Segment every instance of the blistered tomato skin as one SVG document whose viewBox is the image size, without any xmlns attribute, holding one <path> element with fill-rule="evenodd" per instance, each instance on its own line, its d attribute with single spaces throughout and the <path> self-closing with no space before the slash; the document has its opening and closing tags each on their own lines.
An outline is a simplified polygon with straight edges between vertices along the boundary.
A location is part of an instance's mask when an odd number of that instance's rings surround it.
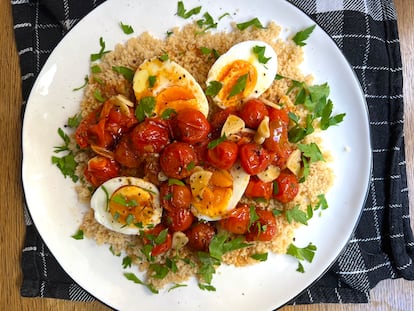
<svg viewBox="0 0 414 311">
<path fill-rule="evenodd" d="M 272 212 L 267 210 L 256 209 L 256 213 L 259 218 L 254 223 L 250 225 L 249 229 L 246 235 L 246 241 L 268 241 L 272 240 L 276 233 L 276 221 L 274 216 Z"/>
<path fill-rule="evenodd" d="M 108 180 L 115 177 L 119 176 L 120 167 L 117 162 L 108 158 L 101 156 L 95 156 L 89 160 L 84 172 L 85 177 L 93 186 L 98 187 L 103 183 Z"/>
<path fill-rule="evenodd" d="M 277 185 L 277 189 L 274 190 L 273 198 L 283 203 L 291 202 L 295 198 L 299 191 L 299 183 L 297 178 L 294 174 L 287 170 L 283 170 L 275 181 Z"/>
<path fill-rule="evenodd" d="M 236 107 L 231 107 L 223 110 L 219 110 L 212 115 L 210 120 L 211 128 L 212 135 L 213 139 L 221 136 L 221 130 L 225 122 L 230 114 L 235 115 L 237 115 L 237 111 Z"/>
<path fill-rule="evenodd" d="M 268 200 L 272 198 L 273 190 L 273 183 L 271 182 L 264 182 L 257 177 L 256 176 L 252 176 L 246 189 L 245 194 L 246 197 L 252 199 L 262 198 Z"/>
<path fill-rule="evenodd" d="M 156 119 L 145 119 L 143 122 L 134 127 L 131 133 L 131 140 L 135 148 L 138 152 L 142 154 L 147 153 L 158 153 L 162 151 L 170 142 L 169 135 L 169 129 L 161 122 Z"/>
<path fill-rule="evenodd" d="M 239 115 L 244 121 L 247 127 L 248 127 L 252 129 L 257 129 L 260 123 L 261 123 L 265 116 L 268 116 L 268 112 L 267 108 L 263 102 L 257 99 L 252 99 L 248 101 L 240 108 Z"/>
<path fill-rule="evenodd" d="M 250 207 L 246 204 L 238 204 L 238 206 L 234 209 L 223 219 L 219 221 L 220 226 L 227 231 L 236 234 L 246 234 L 249 228 L 250 218 Z"/>
<path fill-rule="evenodd" d="M 189 239 L 188 245 L 191 249 L 201 251 L 208 251 L 210 243 L 213 238 L 215 234 L 215 230 L 213 226 L 209 223 L 197 223 L 188 229 L 185 233 Z"/>
<path fill-rule="evenodd" d="M 162 224 L 158 224 L 153 228 L 145 231 L 143 238 L 143 241 L 145 245 L 151 244 L 153 247 L 151 251 L 151 255 L 153 256 L 157 256 L 162 254 L 168 251 L 172 246 L 172 236 L 170 232 L 168 232 L 166 236 L 165 241 L 162 241 L 158 244 L 154 241 L 156 237 L 158 237 L 161 232 L 167 228 L 166 226 Z M 152 238 L 151 239 L 147 238 L 147 237 L 151 236 Z"/>
<path fill-rule="evenodd" d="M 160 165 L 162 169 L 167 176 L 171 178 L 182 179 L 187 177 L 191 175 L 192 171 L 192 167 L 197 163 L 197 157 L 195 152 L 191 145 L 181 142 L 173 142 L 166 147 L 163 151 L 160 156 Z"/>
<path fill-rule="evenodd" d="M 223 141 L 213 148 L 208 149 L 207 152 L 206 159 L 210 164 L 219 169 L 229 169 L 233 166 L 237 159 L 238 153 L 238 146 L 236 143 L 229 141 Z"/>
<path fill-rule="evenodd" d="M 204 114 L 197 110 L 191 108 L 187 108 L 179 111 L 176 115 L 171 121 L 174 135 L 177 140 L 188 143 L 192 144 L 200 142 L 206 140 L 208 135 L 210 131 L 210 124 L 204 115 Z"/>
<path fill-rule="evenodd" d="M 245 171 L 247 173 L 251 175 L 256 175 L 265 170 L 270 163 L 272 159 L 270 154 L 262 146 L 255 143 L 248 143 L 239 147 L 239 156 L 241 165 Z"/>
<path fill-rule="evenodd" d="M 192 224 L 195 218 L 191 211 L 189 209 L 183 208 L 178 208 L 173 210 L 165 212 L 165 222 L 169 228 L 171 232 L 176 232 L 180 231 L 183 232 L 191 227 Z"/>
<path fill-rule="evenodd" d="M 138 168 L 142 162 L 142 158 L 140 154 L 136 150 L 131 140 L 131 136 L 129 134 L 125 134 L 121 139 L 116 146 L 114 150 L 114 159 L 122 165 L 131 168 Z"/>
<path fill-rule="evenodd" d="M 164 209 L 170 211 L 177 209 L 189 209 L 192 197 L 191 191 L 188 186 L 184 185 L 178 185 L 174 184 L 169 186 L 167 181 L 161 185 L 160 189 L 160 193 L 161 203 Z"/>
</svg>

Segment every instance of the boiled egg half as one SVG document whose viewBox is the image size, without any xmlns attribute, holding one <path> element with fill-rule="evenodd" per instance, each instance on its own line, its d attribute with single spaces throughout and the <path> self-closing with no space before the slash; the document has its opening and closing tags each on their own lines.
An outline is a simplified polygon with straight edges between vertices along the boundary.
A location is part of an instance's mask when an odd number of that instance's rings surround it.
<svg viewBox="0 0 414 311">
<path fill-rule="evenodd" d="M 190 177 L 190 185 L 192 194 L 191 211 L 198 218 L 208 221 L 212 221 L 222 219 L 230 211 L 235 208 L 242 196 L 249 182 L 250 176 L 242 169 L 240 165 L 236 163 L 230 170 L 218 170 L 202 168 L 197 167 L 194 172 Z"/>
<path fill-rule="evenodd" d="M 140 178 L 132 177 L 117 177 L 107 181 L 97 188 L 91 198 L 91 206 L 94 211 L 95 220 L 110 230 L 129 235 L 139 235 L 141 230 L 148 229 L 156 225 L 161 222 L 162 210 L 160 203 L 159 192 L 156 186 L 151 183 Z"/>
<path fill-rule="evenodd" d="M 207 87 L 214 84 L 219 91 L 213 93 L 212 98 L 217 105 L 223 109 L 238 106 L 244 101 L 253 98 L 257 98 L 269 88 L 275 79 L 278 67 L 277 54 L 270 45 L 262 41 L 253 40 L 249 41 L 244 41 L 233 46 L 225 53 L 218 58 L 210 69 L 206 82 Z"/>
<path fill-rule="evenodd" d="M 209 110 L 209 107 L 207 99 L 201 87 L 190 73 L 184 68 L 176 62 L 169 60 L 163 60 L 157 57 L 145 61 L 139 66 L 134 75 L 133 82 L 133 89 L 138 102 L 145 97 L 151 97 L 155 99 L 155 106 L 154 111 L 155 115 L 161 115 L 168 108 L 178 111 L 185 108 L 191 108 L 201 111 L 207 118 Z"/>
</svg>

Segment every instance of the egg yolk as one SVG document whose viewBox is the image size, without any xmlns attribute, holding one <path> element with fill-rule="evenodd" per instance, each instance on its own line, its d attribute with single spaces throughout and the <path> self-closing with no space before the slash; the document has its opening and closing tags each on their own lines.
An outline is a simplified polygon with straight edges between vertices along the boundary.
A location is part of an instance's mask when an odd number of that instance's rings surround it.
<svg viewBox="0 0 414 311">
<path fill-rule="evenodd" d="M 141 224 L 144 226 L 149 224 L 154 213 L 154 209 L 152 203 L 152 196 L 149 191 L 140 187 L 132 185 L 126 185 L 128 186 L 123 186 L 114 191 L 108 203 L 108 208 L 114 220 L 123 225 L 130 225 Z"/>
<path fill-rule="evenodd" d="M 198 110 L 198 103 L 192 91 L 186 87 L 182 86 L 172 86 L 163 90 L 157 94 L 156 98 L 156 102 L 155 111 L 157 115 L 161 115 L 163 111 L 168 108 L 173 109 L 177 111 L 181 110 L 185 108 L 193 108 Z"/>
<path fill-rule="evenodd" d="M 237 60 L 223 67 L 218 76 L 217 79 L 223 85 L 220 91 L 217 95 L 223 105 L 227 107 L 233 107 L 239 105 L 243 99 L 249 95 L 254 92 L 254 89 L 257 83 L 257 71 L 255 67 L 249 61 L 243 60 Z M 245 86 L 241 82 L 240 84 L 240 79 L 247 74 Z"/>
<path fill-rule="evenodd" d="M 232 177 L 229 172 L 223 170 L 219 170 L 221 171 L 216 171 L 212 174 L 208 184 L 202 191 L 199 195 L 193 197 L 192 203 L 193 207 L 197 210 L 199 214 L 209 217 L 213 219 L 224 215 L 228 210 L 228 203 L 232 197 L 233 191 L 233 181 Z"/>
</svg>

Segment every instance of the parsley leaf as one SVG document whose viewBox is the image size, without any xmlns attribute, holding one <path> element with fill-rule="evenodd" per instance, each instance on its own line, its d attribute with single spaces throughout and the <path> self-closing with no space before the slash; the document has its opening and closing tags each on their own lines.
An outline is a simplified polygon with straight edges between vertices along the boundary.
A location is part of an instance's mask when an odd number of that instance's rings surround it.
<svg viewBox="0 0 414 311">
<path fill-rule="evenodd" d="M 213 97 L 217 95 L 220 91 L 222 89 L 223 85 L 221 82 L 217 81 L 210 81 L 209 84 L 206 89 L 205 93 L 207 96 L 211 96 Z"/>
<path fill-rule="evenodd" d="M 90 56 L 90 60 L 93 62 L 101 59 L 105 54 L 111 52 L 109 51 L 105 51 L 105 43 L 102 37 L 99 38 L 99 43 L 101 48 L 99 52 L 94 54 L 91 54 Z"/>
<path fill-rule="evenodd" d="M 79 114 L 75 114 L 74 116 L 68 118 L 67 125 L 71 128 L 77 128 L 79 125 L 82 119 L 82 117 L 80 113 Z"/>
<path fill-rule="evenodd" d="M 127 81 L 131 82 L 133 81 L 134 71 L 131 69 L 127 67 L 119 66 L 114 66 L 113 65 L 112 70 L 122 75 Z"/>
<path fill-rule="evenodd" d="M 177 14 L 178 16 L 183 18 L 186 19 L 190 18 L 193 15 L 197 15 L 201 10 L 201 6 L 195 7 L 187 11 L 184 6 L 184 4 L 182 1 L 178 1 L 177 6 Z"/>
<path fill-rule="evenodd" d="M 146 283 L 142 281 L 133 273 L 124 273 L 124 276 L 129 280 L 137 284 L 143 285 L 149 289 L 152 293 L 157 294 L 160 292 L 150 284 Z"/>
<path fill-rule="evenodd" d="M 252 254 L 250 257 L 256 260 L 261 261 L 266 261 L 268 258 L 268 253 L 255 253 L 257 254 Z"/>
<path fill-rule="evenodd" d="M 128 268 L 132 266 L 132 261 L 131 257 L 127 256 L 125 256 L 122 261 L 122 266 L 124 269 Z"/>
<path fill-rule="evenodd" d="M 297 32 L 293 38 L 291 39 L 299 46 L 305 46 L 306 44 L 305 42 L 309 37 L 313 31 L 315 29 L 316 25 L 313 25 L 301 31 Z"/>
<path fill-rule="evenodd" d="M 238 94 L 242 93 L 245 89 L 247 83 L 248 75 L 249 77 L 248 73 L 246 73 L 238 78 L 236 82 L 231 89 L 227 99 L 228 99 Z"/>
<path fill-rule="evenodd" d="M 311 243 L 309 243 L 306 247 L 302 248 L 300 248 L 291 243 L 288 248 L 287 250 L 287 254 L 292 256 L 298 259 L 299 260 L 304 260 L 310 263 L 313 261 L 314 256 L 317 249 L 317 247 Z"/>
<path fill-rule="evenodd" d="M 175 109 L 171 108 L 166 108 L 161 114 L 161 119 L 165 120 L 169 119 L 178 113 L 177 112 Z"/>
<path fill-rule="evenodd" d="M 120 22 L 120 24 L 122 31 L 126 34 L 132 34 L 134 31 L 133 27 L 130 25 L 125 24 L 122 22 Z"/>
<path fill-rule="evenodd" d="M 61 171 L 65 178 L 70 177 L 73 182 L 77 182 L 79 178 L 75 173 L 76 168 L 77 164 L 75 160 L 73 152 L 69 148 L 70 139 L 68 135 L 59 127 L 58 132 L 59 136 L 61 137 L 64 143 L 62 146 L 58 146 L 54 147 L 54 152 L 59 153 L 64 151 L 68 151 L 68 153 L 62 157 L 52 156 L 51 161 L 52 159 L 52 164 L 56 165 Z"/>
<path fill-rule="evenodd" d="M 84 234 L 83 230 L 79 229 L 75 234 L 71 236 L 73 239 L 78 240 L 82 240 L 84 238 Z"/>
<path fill-rule="evenodd" d="M 311 143 L 309 144 L 299 144 L 297 145 L 298 147 L 305 157 L 309 158 L 310 162 L 324 161 L 324 159 L 321 151 L 316 143 Z"/>
<path fill-rule="evenodd" d="M 318 202 L 316 204 L 314 209 L 316 210 L 320 208 L 323 210 L 327 209 L 329 207 L 328 204 L 328 203 L 324 194 L 321 194 L 317 196 L 318 200 Z"/>
<path fill-rule="evenodd" d="M 253 52 L 257 55 L 259 63 L 266 64 L 271 58 L 272 57 L 268 57 L 268 58 L 264 56 L 265 50 L 265 46 L 254 46 L 253 48 Z"/>
<path fill-rule="evenodd" d="M 149 266 L 149 268 L 154 272 L 151 276 L 157 279 L 164 279 L 167 275 L 169 273 L 169 269 L 165 265 L 157 264 L 159 263 L 154 263 Z"/>
<path fill-rule="evenodd" d="M 95 90 L 93 94 L 95 99 L 100 102 L 102 103 L 106 101 L 105 97 L 100 93 L 102 92 L 98 89 L 95 89 Z"/>
<path fill-rule="evenodd" d="M 222 135 L 222 136 L 208 143 L 207 148 L 209 149 L 213 149 L 217 147 L 220 143 L 224 142 L 227 138 L 225 134 Z"/>
<path fill-rule="evenodd" d="M 156 102 L 155 103 L 155 98 L 151 96 L 146 96 L 141 99 L 138 104 L 135 111 L 135 115 L 139 122 L 143 122 L 146 117 L 150 117 L 153 114 Z"/>
<path fill-rule="evenodd" d="M 325 130 L 331 126 L 336 125 L 341 122 L 342 122 L 346 114 L 344 113 L 338 114 L 334 116 L 330 116 L 332 115 L 333 105 L 331 100 L 328 100 L 328 102 L 325 106 L 322 112 L 320 123 L 321 130 Z"/>
<path fill-rule="evenodd" d="M 221 260 L 222 256 L 226 253 L 235 250 L 247 247 L 250 244 L 244 243 L 244 238 L 240 236 L 234 239 L 228 240 L 230 236 L 226 233 L 220 233 L 216 235 L 215 235 L 211 241 L 209 247 L 210 256 L 216 259 Z"/>
<path fill-rule="evenodd" d="M 203 18 L 205 19 L 201 19 L 196 22 L 199 27 L 202 28 L 203 32 L 207 31 L 208 29 L 212 29 L 217 28 L 217 22 L 215 22 L 212 16 L 207 12 L 203 14 Z"/>
<path fill-rule="evenodd" d="M 84 84 L 78 87 L 72 89 L 72 91 L 77 91 L 84 88 L 88 84 L 89 80 L 88 76 L 86 75 L 85 74 L 84 80 Z"/>
<path fill-rule="evenodd" d="M 265 27 L 263 26 L 258 18 L 254 18 L 250 20 L 245 22 L 236 24 L 236 27 L 241 31 L 246 29 L 250 27 L 254 27 L 260 29 L 264 29 Z"/>
<path fill-rule="evenodd" d="M 295 205 L 292 209 L 286 210 L 285 214 L 287 219 L 288 223 L 292 223 L 292 221 L 295 221 L 303 224 L 306 225 L 308 224 L 308 214 L 301 210 L 299 205 Z"/>
</svg>

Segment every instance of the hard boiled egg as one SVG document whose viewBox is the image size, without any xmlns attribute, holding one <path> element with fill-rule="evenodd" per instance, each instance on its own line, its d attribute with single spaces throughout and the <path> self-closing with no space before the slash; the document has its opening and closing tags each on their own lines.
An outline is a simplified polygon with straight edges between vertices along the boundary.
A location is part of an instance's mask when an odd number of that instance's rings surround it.
<svg viewBox="0 0 414 311">
<path fill-rule="evenodd" d="M 151 183 L 140 178 L 132 177 L 117 177 L 107 181 L 97 188 L 91 199 L 91 206 L 94 211 L 95 220 L 110 230 L 125 234 L 134 235 L 138 235 L 141 230 L 150 228 L 161 222 L 162 210 L 160 203 L 159 192 L 156 186 Z"/>
<path fill-rule="evenodd" d="M 197 168 L 194 173 L 190 176 L 190 185 L 192 194 L 191 211 L 197 218 L 209 221 L 222 219 L 228 212 L 235 208 L 242 196 L 249 182 L 250 176 L 242 169 L 240 165 L 236 164 L 229 170 L 208 170 L 205 168 Z"/>
<path fill-rule="evenodd" d="M 220 91 L 213 97 L 214 102 L 222 109 L 230 107 L 238 106 L 244 101 L 253 98 L 257 98 L 269 88 L 274 81 L 278 68 L 277 55 L 273 48 L 265 42 L 252 40 L 239 43 L 233 46 L 225 53 L 220 56 L 213 65 L 210 70 L 206 81 L 207 87 L 212 83 L 217 85 L 217 81 L 221 87 Z"/>
<path fill-rule="evenodd" d="M 209 111 L 209 107 L 207 99 L 201 87 L 190 73 L 176 62 L 169 60 L 162 60 L 156 57 L 146 61 L 139 66 L 134 75 L 133 82 L 133 90 L 138 101 L 145 97 L 155 97 L 155 107 L 154 111 L 156 115 L 160 115 L 168 108 L 178 111 L 185 108 L 192 108 L 200 111 L 207 117 Z"/>
</svg>

